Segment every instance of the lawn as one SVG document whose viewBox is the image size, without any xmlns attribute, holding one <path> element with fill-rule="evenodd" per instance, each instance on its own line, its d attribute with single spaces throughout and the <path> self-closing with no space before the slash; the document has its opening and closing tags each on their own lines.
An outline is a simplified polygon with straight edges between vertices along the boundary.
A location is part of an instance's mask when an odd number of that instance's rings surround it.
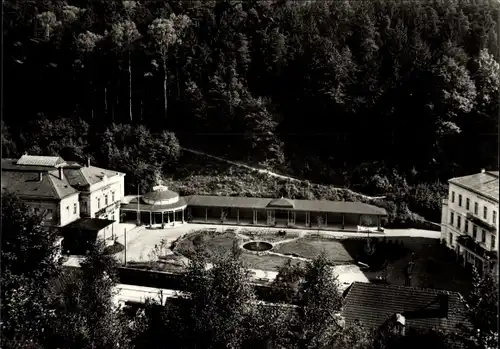
<svg viewBox="0 0 500 349">
<path fill-rule="evenodd" d="M 244 240 L 239 238 L 232 232 L 219 233 L 208 231 L 198 231 L 187 235 L 176 244 L 174 251 L 184 256 L 188 256 L 195 251 L 197 247 L 203 252 L 209 261 L 213 261 L 218 256 L 224 256 L 230 254 L 232 250 L 235 240 L 239 246 Z M 277 271 L 279 267 L 283 265 L 290 258 L 267 254 L 261 255 L 257 255 L 240 250 L 243 263 L 250 269 L 256 269 L 268 271 Z M 264 241 L 275 240 L 276 236 L 272 235 L 273 239 L 266 239 L 266 235 L 259 235 L 259 239 Z M 295 265 L 299 261 L 291 260 Z"/>
<path fill-rule="evenodd" d="M 343 239 L 333 240 L 335 239 L 311 238 L 306 237 L 297 240 L 277 245 L 274 251 L 279 253 L 299 256 L 305 258 L 311 259 L 322 253 L 332 262 L 337 263 L 351 263 L 356 261 L 356 251 L 362 249 L 365 239 Z"/>
</svg>

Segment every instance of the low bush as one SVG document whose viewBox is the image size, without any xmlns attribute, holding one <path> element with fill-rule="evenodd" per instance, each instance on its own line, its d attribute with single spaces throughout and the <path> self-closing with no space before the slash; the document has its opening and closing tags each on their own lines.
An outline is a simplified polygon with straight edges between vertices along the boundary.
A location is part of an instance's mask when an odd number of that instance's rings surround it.
<svg viewBox="0 0 500 349">
<path fill-rule="evenodd" d="M 115 241 L 116 242 L 112 245 L 105 247 L 103 253 L 106 255 L 110 255 L 115 254 L 121 252 L 125 249 L 124 245 Z"/>
<path fill-rule="evenodd" d="M 346 188 L 340 188 L 330 185 L 314 184 L 306 180 L 300 181 L 273 177 L 266 174 L 235 166 L 200 158 L 197 163 L 208 163 L 212 165 L 203 168 L 199 171 L 183 172 L 186 176 L 176 176 L 169 185 L 174 190 L 183 196 L 199 194 L 200 195 L 236 196 L 253 197 L 287 197 L 293 199 L 321 199 L 335 201 L 345 201 L 362 202 L 385 208 L 388 214 L 387 218 L 383 221 L 383 225 L 406 226 L 413 227 L 428 220 L 438 222 L 440 221 L 441 201 L 446 192 L 446 185 L 438 183 L 409 185 L 404 178 L 395 171 L 385 174 L 377 173 L 367 176 L 370 172 L 360 177 L 364 184 L 355 186 L 355 190 L 364 190 L 368 193 L 375 195 L 386 194 L 384 199 L 373 199 L 354 192 Z M 196 161 L 191 156 L 189 161 Z M 377 190 L 370 190 L 373 186 Z"/>
</svg>

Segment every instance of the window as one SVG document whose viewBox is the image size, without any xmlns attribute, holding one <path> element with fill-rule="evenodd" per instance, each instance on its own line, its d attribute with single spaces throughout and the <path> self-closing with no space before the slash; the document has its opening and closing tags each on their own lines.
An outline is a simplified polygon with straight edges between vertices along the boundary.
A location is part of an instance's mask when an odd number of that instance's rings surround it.
<svg viewBox="0 0 500 349">
<path fill-rule="evenodd" d="M 466 198 L 466 210 L 469 210 L 470 208 L 470 199 L 468 198 Z"/>
<path fill-rule="evenodd" d="M 114 221 L 115 219 L 115 214 L 113 213 L 112 212 L 111 219 L 112 220 Z"/>
<path fill-rule="evenodd" d="M 491 249 L 494 250 L 495 248 L 495 236 L 493 235 L 491 235 Z"/>
<path fill-rule="evenodd" d="M 462 207 L 462 196 L 463 195 L 459 194 L 458 199 L 458 203 L 459 207 Z"/>
<path fill-rule="evenodd" d="M 486 239 L 486 234 L 485 230 L 481 229 L 481 234 L 482 234 L 481 238 L 481 242 L 484 243 L 485 243 Z"/>
<path fill-rule="evenodd" d="M 113 191 L 111 195 L 112 195 L 112 202 L 115 202 L 115 194 Z"/>
<path fill-rule="evenodd" d="M 100 198 L 97 198 L 97 208 L 100 209 Z"/>
<path fill-rule="evenodd" d="M 469 231 L 469 222 L 467 221 L 466 220 L 464 225 L 465 227 L 465 231 L 468 235 Z"/>
<path fill-rule="evenodd" d="M 483 208 L 483 219 L 487 220 L 487 208 L 485 205 Z"/>
<path fill-rule="evenodd" d="M 108 204 L 108 195 L 106 195 L 108 194 L 104 195 L 105 206 L 109 205 Z"/>
<path fill-rule="evenodd" d="M 66 208 L 68 218 L 70 215 L 70 207 L 68 206 Z"/>
<path fill-rule="evenodd" d="M 77 214 L 77 203 L 74 203 L 73 208 L 73 214 Z"/>
<path fill-rule="evenodd" d="M 474 204 L 474 214 L 477 215 L 478 215 L 478 204 L 476 201 Z"/>
<path fill-rule="evenodd" d="M 451 202 L 454 203 L 455 201 L 455 193 L 453 190 L 451 193 Z"/>
<path fill-rule="evenodd" d="M 461 216 L 457 215 L 457 227 L 460 231 L 461 227 Z"/>
<path fill-rule="evenodd" d="M 454 223 L 454 212 L 451 212 L 450 215 L 450 225 L 453 225 Z"/>
<path fill-rule="evenodd" d="M 473 225 L 473 233 L 472 237 L 473 237 L 475 241 L 477 237 L 477 226 Z"/>
<path fill-rule="evenodd" d="M 496 224 L 496 218 L 497 218 L 496 216 L 497 212 L 493 210 L 492 213 L 492 218 L 493 224 Z"/>
<path fill-rule="evenodd" d="M 452 233 L 449 233 L 449 243 L 451 247 L 453 244 L 453 237 Z"/>
</svg>

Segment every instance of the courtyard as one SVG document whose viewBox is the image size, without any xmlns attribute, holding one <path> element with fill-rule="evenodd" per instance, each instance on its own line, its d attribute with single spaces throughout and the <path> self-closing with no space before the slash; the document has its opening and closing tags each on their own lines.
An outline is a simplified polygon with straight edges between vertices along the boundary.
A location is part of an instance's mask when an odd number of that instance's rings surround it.
<svg viewBox="0 0 500 349">
<path fill-rule="evenodd" d="M 342 290 L 355 281 L 369 282 L 384 276 L 389 284 L 404 285 L 407 281 L 406 272 L 409 262 L 413 263 L 410 285 L 421 287 L 430 287 L 467 292 L 469 281 L 464 272 L 446 253 L 439 244 L 439 232 L 422 230 L 408 229 L 393 230 L 388 229 L 383 233 L 369 235 L 371 241 L 385 241 L 390 245 L 401 246 L 401 253 L 389 259 L 386 268 L 368 268 L 359 262 L 366 262 L 363 256 L 368 235 L 363 233 L 339 232 L 311 230 L 287 230 L 285 234 L 281 229 L 205 224 L 181 224 L 165 229 L 151 229 L 143 226 L 139 227 L 130 226 L 127 230 L 126 253 L 127 266 L 135 268 L 145 268 L 173 272 L 182 272 L 189 261 L 190 254 L 197 250 L 203 253 L 210 264 L 216 256 L 230 253 L 235 245 L 239 248 L 244 265 L 250 270 L 255 282 L 270 282 L 275 278 L 279 267 L 289 260 L 294 264 L 304 263 L 323 252 L 331 263 L 333 272 L 338 278 Z M 241 248 L 245 242 L 260 241 L 271 243 L 272 249 L 259 254 Z M 125 263 L 125 250 L 114 254 L 120 262 Z M 119 232 L 117 242 L 125 245 L 125 234 Z M 383 255 L 385 250 L 380 249 Z"/>
</svg>

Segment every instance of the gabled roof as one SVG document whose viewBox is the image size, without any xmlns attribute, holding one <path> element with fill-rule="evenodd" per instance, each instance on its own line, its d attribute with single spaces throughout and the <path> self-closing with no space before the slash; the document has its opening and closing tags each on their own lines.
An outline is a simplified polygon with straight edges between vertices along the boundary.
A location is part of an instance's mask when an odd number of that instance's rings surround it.
<svg viewBox="0 0 500 349">
<path fill-rule="evenodd" d="M 462 187 L 472 191 L 478 194 L 486 197 L 498 203 L 499 201 L 499 171 L 485 171 L 483 172 L 467 176 L 452 178 L 448 182 Z"/>
<path fill-rule="evenodd" d="M 28 172 L 6 171 L 2 171 L 1 177 L 2 181 L 2 191 L 8 191 L 18 196 L 23 199 L 61 199 L 73 194 L 78 193 L 78 191 L 72 187 L 65 178 L 62 180 L 57 177 L 57 170 L 41 173 L 41 182 L 40 179 L 40 173 Z"/>
<path fill-rule="evenodd" d="M 29 155 L 25 154 L 17 161 L 17 165 L 30 166 L 36 166 L 55 167 L 64 163 L 64 161 L 61 157 L 55 156 L 41 156 Z"/>
<path fill-rule="evenodd" d="M 282 197 L 283 198 L 271 200 L 267 206 L 268 207 L 275 207 L 290 208 L 294 208 L 294 205 L 292 201 L 284 198 Z"/>
<path fill-rule="evenodd" d="M 463 305 L 461 301 L 461 297 L 457 292 L 413 287 L 355 282 L 350 288 L 344 300 L 343 315 L 347 326 L 355 324 L 357 319 L 364 327 L 378 329 L 395 314 L 402 314 L 406 319 L 406 327 L 421 330 L 440 329 L 444 331 L 453 331 L 459 323 L 466 323 Z M 442 294 L 448 301 L 446 315 L 440 315 L 440 305 L 439 298 Z"/>
</svg>

